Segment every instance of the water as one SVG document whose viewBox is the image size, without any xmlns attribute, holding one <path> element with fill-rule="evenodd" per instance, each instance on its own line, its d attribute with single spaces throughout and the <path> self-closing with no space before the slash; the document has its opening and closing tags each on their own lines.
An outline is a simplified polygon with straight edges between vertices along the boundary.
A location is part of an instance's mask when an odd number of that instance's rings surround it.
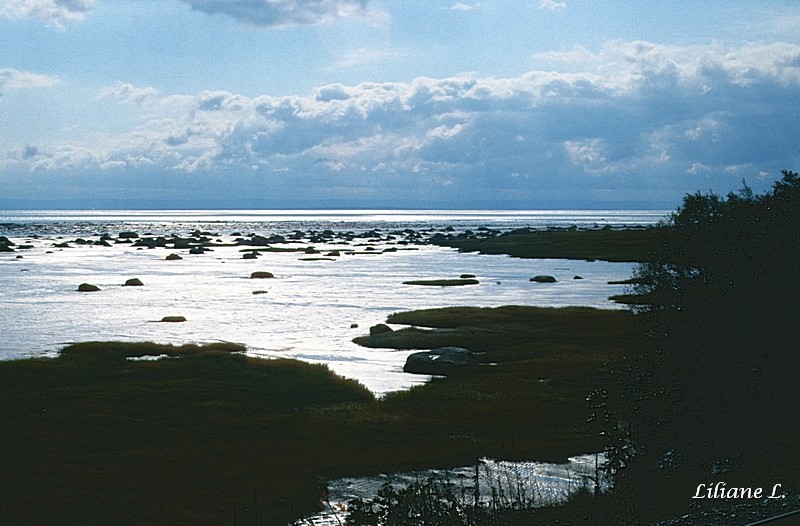
<svg viewBox="0 0 800 526">
<path fill-rule="evenodd" d="M 0 211 L 0 234 L 27 248 L 0 254 L 0 359 L 56 354 L 67 343 L 92 340 L 154 341 L 169 343 L 231 341 L 245 344 L 252 355 L 289 357 L 328 365 L 334 372 L 356 379 L 378 395 L 427 380 L 401 372 L 408 351 L 364 349 L 352 343 L 353 338 L 367 333 L 370 326 L 382 322 L 393 312 L 431 307 L 524 305 L 551 306 L 581 305 L 605 308 L 620 308 L 607 297 L 624 291 L 624 287 L 606 282 L 630 277 L 632 264 L 548 259 L 530 260 L 491 255 L 461 254 L 451 249 L 405 241 L 408 229 L 428 235 L 451 226 L 456 232 L 483 227 L 500 230 L 524 227 L 543 228 L 575 225 L 583 228 L 651 225 L 664 217 L 664 212 L 643 211 L 475 212 L 416 211 Z M 211 234 L 213 250 L 197 256 L 172 248 L 146 249 L 112 241 L 111 247 L 75 244 L 78 237 L 97 242 L 105 232 L 115 238 L 121 231 L 188 236 L 197 229 Z M 274 246 L 304 248 L 313 245 L 322 254 L 338 249 L 341 255 L 314 261 L 299 252 L 265 253 L 256 260 L 242 260 L 242 246 L 232 246 L 237 238 L 251 234 L 292 236 L 295 230 L 304 232 L 295 242 Z M 465 273 L 477 275 L 479 286 L 438 288 L 403 285 L 403 280 L 453 278 Z M 319 242 L 309 232 L 327 230 L 353 233 Z M 529 277 L 540 274 L 553 274 L 559 282 L 551 284 L 530 283 Z M 85 282 L 100 286 L 100 292 L 77 293 L 78 285 Z M 275 279 L 248 279 L 253 271 L 273 272 Z M 185 316 L 185 323 L 158 323 L 165 316 Z M 127 279 L 137 277 L 145 283 L 143 287 L 122 287 Z M 181 261 L 165 261 L 167 253 L 181 253 Z M 352 237 L 380 228 L 380 236 Z"/>
</svg>

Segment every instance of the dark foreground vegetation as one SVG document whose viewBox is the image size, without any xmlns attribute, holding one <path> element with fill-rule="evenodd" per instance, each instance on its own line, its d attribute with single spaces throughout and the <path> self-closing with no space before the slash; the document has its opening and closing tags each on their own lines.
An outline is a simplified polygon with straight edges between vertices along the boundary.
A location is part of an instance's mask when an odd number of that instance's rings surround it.
<svg viewBox="0 0 800 526">
<path fill-rule="evenodd" d="M 700 483 L 723 481 L 730 487 L 772 487 L 779 483 L 788 494 L 796 496 L 800 461 L 800 412 L 796 409 L 800 394 L 800 350 L 798 332 L 800 325 L 800 176 L 787 170 L 770 191 L 757 196 L 745 185 L 741 191 L 724 197 L 699 193 L 687 196 L 666 227 L 660 230 L 655 258 L 639 266 L 634 291 L 642 301 L 632 309 L 652 342 L 639 353 L 630 354 L 618 372 L 620 398 L 603 407 L 607 420 L 619 422 L 618 441 L 626 441 L 637 450 L 628 467 L 617 474 L 618 498 L 634 503 L 644 517 L 684 506 Z"/>
<path fill-rule="evenodd" d="M 171 347 L 151 344 L 89 343 L 67 347 L 58 358 L 0 362 L 0 412 L 4 465 L 0 473 L 0 516 L 10 524 L 185 524 L 189 525 L 280 524 L 316 510 L 327 478 L 471 464 L 480 456 L 564 461 L 569 455 L 600 450 L 603 441 L 586 421 L 585 392 L 610 381 L 608 364 L 636 342 L 627 313 L 586 309 L 545 309 L 512 307 L 496 309 L 450 309 L 396 315 L 391 321 L 429 327 L 394 331 L 399 346 L 425 349 L 445 345 L 469 345 L 481 362 L 443 379 L 376 401 L 361 385 L 334 376 L 324 367 L 286 360 L 269 361 L 246 358 L 235 345 Z M 129 360 L 139 356 L 162 356 L 157 360 Z M 372 343 L 392 346 L 384 340 Z"/>
</svg>

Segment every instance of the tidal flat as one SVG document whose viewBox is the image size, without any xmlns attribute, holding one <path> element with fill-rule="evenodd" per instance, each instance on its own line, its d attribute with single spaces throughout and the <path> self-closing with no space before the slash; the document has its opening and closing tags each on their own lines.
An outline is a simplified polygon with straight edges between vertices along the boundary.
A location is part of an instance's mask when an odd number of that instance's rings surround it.
<svg viewBox="0 0 800 526">
<path fill-rule="evenodd" d="M 0 362 L 0 416 L 6 429 L 0 444 L 8 461 L 0 476 L 0 514 L 15 524 L 190 524 L 195 525 L 282 524 L 318 511 L 327 481 L 343 477 L 468 465 L 483 457 L 513 460 L 565 461 L 569 456 L 602 450 L 603 441 L 587 420 L 586 393 L 611 386 L 611 365 L 627 350 L 638 345 L 640 337 L 627 312 L 617 309 L 517 306 L 414 308 L 382 307 L 383 320 L 400 330 L 354 338 L 362 352 L 396 356 L 401 362 L 407 352 L 454 346 L 470 349 L 476 363 L 430 381 L 420 378 L 415 387 L 378 396 L 359 382 L 336 375 L 327 366 L 289 359 L 258 358 L 247 345 L 220 343 L 197 345 L 104 341 L 68 345 L 57 354 Z M 211 255 L 185 253 L 193 246 L 141 247 L 114 243 L 114 247 L 89 246 L 61 241 L 63 253 L 83 250 L 101 264 L 130 261 L 142 270 L 142 293 L 168 287 L 191 263 L 194 269 L 223 268 L 224 290 L 204 281 L 198 290 L 204 298 L 224 298 L 233 291 L 252 298 L 251 267 L 238 251 L 242 243 L 207 242 Z M 275 303 L 259 305 L 260 318 L 282 311 L 288 286 L 298 287 L 291 274 L 301 275 L 287 258 L 296 258 L 296 246 L 309 247 L 309 237 L 280 244 L 291 251 L 265 252 L 257 268 L 277 269 L 272 279 L 260 280 L 259 296 Z M 605 273 L 572 283 L 573 270 L 562 259 L 536 264 L 536 269 L 561 273 L 556 294 L 568 299 L 572 287 L 606 285 Z M 443 251 L 392 252 L 410 247 L 373 232 L 363 234 L 374 253 L 390 259 L 408 253 L 442 262 Z M 125 288 L 112 286 L 131 272 L 120 270 L 100 283 L 100 290 L 79 297 L 102 305 L 113 294 L 118 316 L 126 313 Z M 29 247 L 11 246 L 25 255 L 23 277 L 42 271 L 54 255 L 45 249 L 46 239 L 35 237 Z M 479 271 L 480 285 L 459 288 L 499 301 L 508 294 L 511 273 L 496 277 Z M 438 279 L 433 272 L 426 275 L 413 265 L 391 270 L 401 296 L 431 301 L 431 287 L 403 287 L 401 275 Z M 314 274 L 313 286 L 343 287 L 330 279 L 343 265 L 360 260 L 348 255 L 317 270 L 302 262 L 303 274 Z M 167 328 L 144 319 L 142 327 L 197 334 L 198 306 L 184 322 Z M 520 287 L 530 287 L 539 302 L 553 294 L 549 284 L 529 284 L 530 273 L 519 277 Z M 470 266 L 450 269 L 454 277 L 477 266 L 475 256 L 459 255 Z M 185 260 L 164 263 L 164 252 L 179 251 Z M 439 244 L 429 237 L 409 240 L 409 245 Z M 225 321 L 228 332 L 241 329 L 240 318 Z M 193 288 L 186 283 L 178 297 L 187 302 Z M 493 256 L 486 269 L 505 266 L 505 261 Z M 265 266 L 266 253 L 285 258 Z M 452 291 L 435 302 L 453 305 Z M 205 321 L 221 310 L 202 310 Z M 325 252 L 338 246 L 316 242 Z M 367 328 L 345 332 L 352 339 Z M 139 325 L 125 321 L 127 334 Z M 613 280 L 629 277 L 612 270 Z"/>
<path fill-rule="evenodd" d="M 571 455 L 599 450 L 603 443 L 586 422 L 585 393 L 608 381 L 608 364 L 638 340 L 627 313 L 613 310 L 512 307 L 493 309 L 465 308 L 401 313 L 392 318 L 394 323 L 414 323 L 419 334 L 402 343 L 423 349 L 441 345 L 468 345 L 482 357 L 478 365 L 379 400 L 357 382 L 336 376 L 325 367 L 291 360 L 264 360 L 245 356 L 237 345 L 173 346 L 143 343 L 94 342 L 66 347 L 58 357 L 0 362 L 0 414 L 6 430 L 1 437 L 7 467 L 0 473 L 0 515 L 15 524 L 233 524 L 234 513 L 243 522 L 256 504 L 264 524 L 284 523 L 318 510 L 326 480 L 339 477 L 468 464 L 481 457 L 516 459 L 563 460 Z"/>
</svg>

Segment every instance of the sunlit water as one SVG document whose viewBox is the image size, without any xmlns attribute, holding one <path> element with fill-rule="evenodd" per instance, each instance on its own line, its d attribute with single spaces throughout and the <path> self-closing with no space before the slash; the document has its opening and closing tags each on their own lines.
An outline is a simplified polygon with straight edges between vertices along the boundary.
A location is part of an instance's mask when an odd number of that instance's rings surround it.
<svg viewBox="0 0 800 526">
<path fill-rule="evenodd" d="M 267 212 L 256 211 L 38 212 L 0 212 L 0 234 L 17 243 L 17 251 L 0 253 L 0 358 L 7 359 L 35 355 L 53 355 L 67 343 L 92 340 L 152 341 L 173 343 L 231 341 L 245 344 L 253 355 L 290 357 L 325 364 L 338 373 L 358 380 L 378 395 L 427 380 L 401 371 L 409 351 L 364 349 L 352 343 L 354 337 L 362 335 L 393 312 L 432 307 L 524 305 L 620 308 L 607 297 L 624 291 L 624 286 L 607 284 L 631 276 L 632 264 L 567 260 L 527 260 L 502 256 L 468 254 L 429 245 L 402 245 L 385 237 L 393 230 L 410 229 L 432 233 L 451 226 L 458 232 L 483 226 L 501 230 L 526 226 L 537 228 L 576 225 L 580 227 L 649 225 L 664 217 L 664 213 L 647 211 L 477 212 L 289 211 Z M 313 244 L 324 255 L 329 250 L 341 250 L 343 255 L 320 261 L 307 261 L 302 253 L 264 253 L 258 260 L 242 260 L 242 246 L 218 246 L 203 255 L 188 255 L 188 251 L 169 248 L 139 249 L 128 244 L 114 244 L 110 247 L 74 244 L 74 238 L 98 239 L 103 232 L 115 237 L 122 231 L 167 235 L 175 233 L 185 236 L 197 229 L 211 232 L 216 243 L 232 243 L 238 234 L 288 234 L 295 230 L 365 231 L 378 228 L 382 234 L 380 242 L 360 237 L 346 244 Z M 480 285 L 442 288 L 403 285 L 403 280 L 456 278 L 465 273 L 477 275 Z M 531 283 L 529 277 L 540 274 L 555 275 L 557 284 Z M 100 292 L 77 293 L 78 285 L 85 282 L 100 286 Z M 275 279 L 249 279 L 254 270 L 274 273 Z M 157 323 L 165 316 L 185 316 L 185 323 Z M 141 287 L 122 287 L 127 279 L 137 277 L 145 284 Z M 305 247 L 313 243 L 304 238 L 293 244 L 276 246 Z M 171 251 L 181 253 L 182 261 L 164 260 Z M 67 241 L 69 249 L 53 246 Z"/>
<path fill-rule="evenodd" d="M 338 526 L 347 515 L 349 501 L 356 499 L 371 501 L 383 486 L 389 485 L 397 491 L 413 484 L 423 484 L 432 479 L 443 485 L 448 485 L 454 498 L 468 505 L 473 504 L 477 495 L 479 505 L 490 507 L 493 498 L 501 505 L 504 499 L 522 506 L 537 507 L 561 503 L 578 490 L 593 491 L 597 488 L 605 492 L 610 486 L 599 467 L 607 460 L 603 453 L 571 457 L 565 463 L 515 462 L 481 459 L 477 466 L 464 466 L 449 470 L 431 470 L 403 473 L 389 473 L 371 477 L 337 479 L 329 482 L 327 498 L 323 509 L 320 513 L 296 522 L 294 526 Z"/>
</svg>

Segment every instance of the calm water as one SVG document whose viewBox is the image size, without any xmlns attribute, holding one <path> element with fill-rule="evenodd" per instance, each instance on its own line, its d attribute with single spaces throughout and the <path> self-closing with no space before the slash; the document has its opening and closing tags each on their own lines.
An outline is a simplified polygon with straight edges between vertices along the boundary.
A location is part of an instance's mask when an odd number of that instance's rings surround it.
<svg viewBox="0 0 800 526">
<path fill-rule="evenodd" d="M 411 230 L 429 235 L 450 227 L 457 233 L 464 230 L 562 227 L 574 225 L 585 228 L 651 225 L 665 217 L 665 211 L 481 211 L 471 212 L 425 211 L 0 211 L 0 234 L 17 243 L 17 251 L 0 253 L 0 358 L 7 359 L 33 355 L 52 355 L 69 342 L 96 340 L 156 341 L 173 343 L 225 341 L 244 343 L 252 354 L 295 358 L 326 364 L 339 374 L 357 379 L 378 394 L 408 387 L 426 378 L 401 373 L 407 351 L 363 349 L 350 342 L 393 312 L 412 309 L 465 305 L 481 306 L 522 305 L 555 306 L 580 305 L 618 309 L 607 297 L 622 292 L 624 287 L 606 282 L 630 277 L 631 264 L 561 260 L 526 260 L 508 257 L 458 253 L 454 250 L 406 241 Z M 196 229 L 210 235 L 214 249 L 198 256 L 172 248 L 146 249 L 115 241 L 121 231 L 135 231 L 140 234 L 189 236 Z M 275 247 L 314 247 L 324 254 L 337 249 L 341 255 L 313 261 L 299 252 L 265 253 L 256 260 L 241 259 L 243 246 L 229 246 L 239 237 L 253 234 L 294 236 L 298 239 Z M 407 280 L 457 277 L 465 272 L 478 276 L 479 286 L 436 288 L 402 285 Z M 76 237 L 98 242 L 102 233 L 112 236 L 111 247 L 76 244 Z M 348 238 L 334 237 L 321 242 L 312 235 L 325 230 L 352 233 Z M 560 281 L 553 284 L 530 283 L 530 276 L 550 273 Z M 100 292 L 80 293 L 75 290 L 83 282 L 100 286 Z M 253 271 L 273 272 L 275 279 L 261 280 L 248 279 Z M 186 316 L 186 323 L 155 323 L 164 316 Z M 145 283 L 143 287 L 122 287 L 127 279 L 137 277 Z M 165 261 L 166 254 L 181 253 L 181 261 Z"/>
</svg>

